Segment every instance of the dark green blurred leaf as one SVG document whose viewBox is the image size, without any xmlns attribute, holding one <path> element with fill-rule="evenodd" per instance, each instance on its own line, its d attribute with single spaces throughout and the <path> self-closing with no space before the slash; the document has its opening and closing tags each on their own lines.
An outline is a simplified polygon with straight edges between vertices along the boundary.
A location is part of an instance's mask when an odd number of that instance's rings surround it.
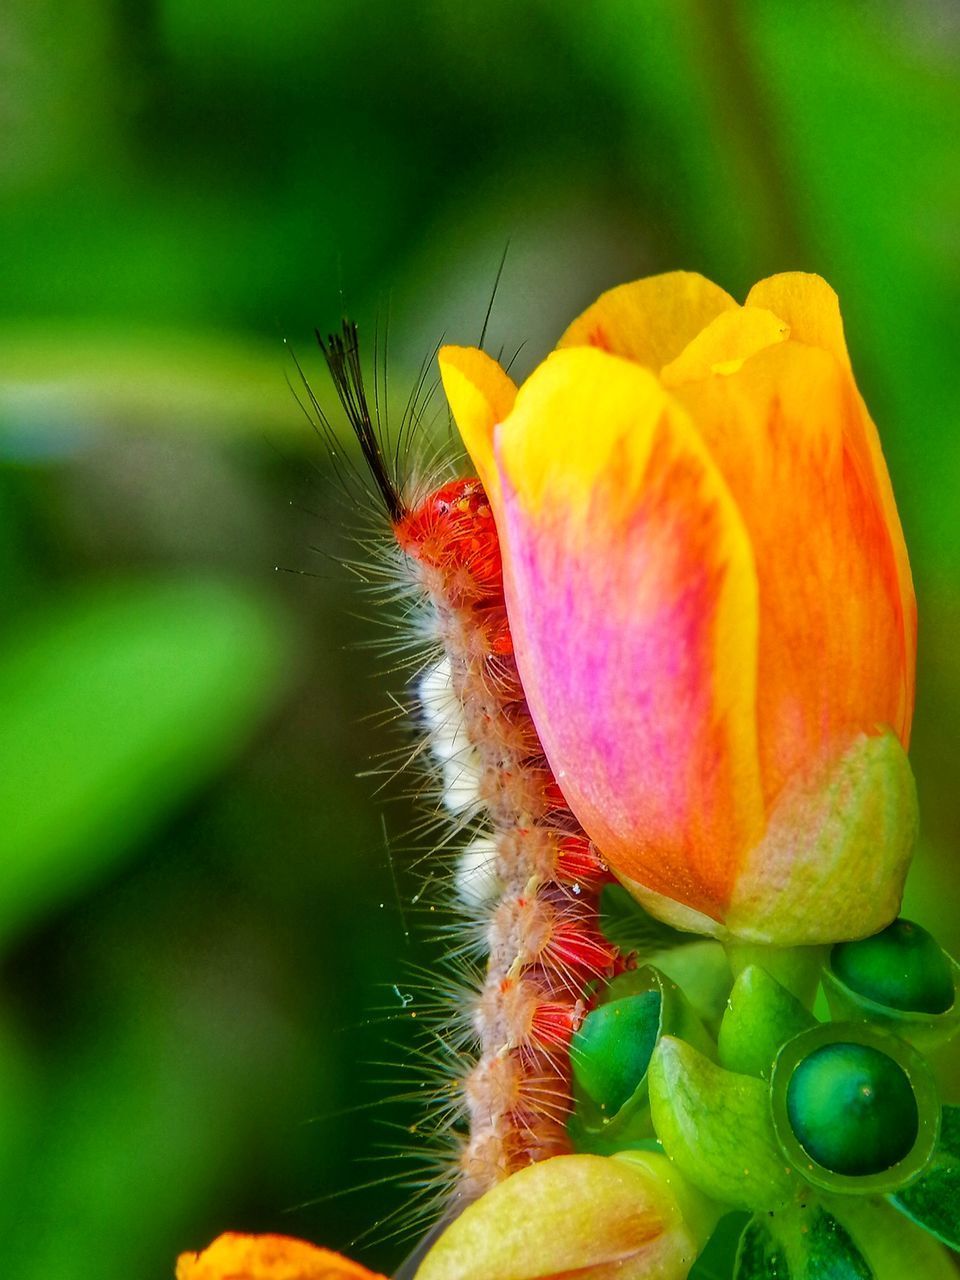
<svg viewBox="0 0 960 1280">
<path fill-rule="evenodd" d="M 663 265 L 700 270 L 741 294 L 758 277 L 783 266 L 783 257 L 794 253 L 797 233 L 787 195 L 777 180 L 778 165 L 759 110 L 736 5 L 719 5 L 691 0 L 653 0 L 640 8 L 630 0 L 596 0 L 595 4 L 558 7 L 580 52 L 602 80 L 615 85 L 632 133 L 624 174 L 659 216 L 659 237 L 674 260 Z"/>
<path fill-rule="evenodd" d="M 280 1165 L 285 1132 L 303 1119 L 295 1109 L 313 1095 L 306 1079 L 312 1056 L 271 1008 L 251 1002 L 228 1019 L 222 1006 L 223 986 L 209 985 L 219 975 L 200 970 L 194 979 L 184 972 L 178 989 L 166 990 L 157 982 L 140 986 L 136 1003 L 129 1000 L 132 991 L 114 993 L 121 1005 L 51 1077 L 47 1093 L 33 1099 L 29 1135 L 20 1134 L 19 1163 L 0 1200 L 0 1237 L 4 1242 L 4 1280 L 84 1280 L 107 1277 L 165 1280 L 172 1276 L 175 1250 L 208 1243 L 191 1238 L 191 1223 L 202 1214 L 210 1185 L 246 1182 L 253 1150 Z M 274 1085 L 277 1061 L 287 1062 L 282 1083 Z M 245 960 L 241 952 L 234 961 L 242 972 Z M 255 967 L 249 977 L 258 996 Z"/>
<path fill-rule="evenodd" d="M 86 428 L 116 425 L 124 428 L 207 428 L 230 433 L 281 429 L 308 444 L 311 435 L 285 384 L 284 373 L 295 374 L 293 363 L 279 338 L 273 345 L 249 339 L 178 330 L 151 330 L 96 326 L 21 324 L 0 330 L 0 444 L 16 456 L 18 448 L 29 457 L 33 435 L 42 442 L 54 427 L 77 442 Z"/>
<path fill-rule="evenodd" d="M 290 641 L 281 619 L 267 601 L 216 579 L 202 577 L 97 585 L 70 596 L 24 621 L 0 648 L 0 764 L 0 936 L 5 936 L 78 890 L 138 840 L 160 818 L 235 754 L 276 697 Z"/>
</svg>

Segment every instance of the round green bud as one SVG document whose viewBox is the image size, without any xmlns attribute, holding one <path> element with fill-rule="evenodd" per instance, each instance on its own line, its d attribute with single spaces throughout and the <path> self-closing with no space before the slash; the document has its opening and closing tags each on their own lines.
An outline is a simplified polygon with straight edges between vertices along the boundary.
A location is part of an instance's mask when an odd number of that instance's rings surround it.
<svg viewBox="0 0 960 1280">
<path fill-rule="evenodd" d="M 953 969 L 948 958 L 931 934 L 914 922 L 900 918 L 875 935 L 859 941 L 839 943 L 832 948 L 831 966 L 834 973 L 850 990 L 881 1005 L 906 1012 L 941 1014 L 953 1007 L 955 996 Z"/>
<path fill-rule="evenodd" d="M 602 1004 L 588 1014 L 571 1041 L 571 1063 L 576 1084 L 608 1115 L 613 1116 L 630 1099 L 645 1075 L 659 1033 L 661 1014 L 661 995 L 659 990 L 652 990 Z"/>
<path fill-rule="evenodd" d="M 837 1042 L 821 1046 L 798 1063 L 789 1081 L 786 1095 L 787 1113 L 792 1130 L 805 1152 L 821 1167 L 843 1176 L 862 1177 L 889 1170 L 908 1155 L 917 1142 L 920 1122 L 917 1101 L 906 1073 L 892 1057 L 867 1043 Z"/>
</svg>

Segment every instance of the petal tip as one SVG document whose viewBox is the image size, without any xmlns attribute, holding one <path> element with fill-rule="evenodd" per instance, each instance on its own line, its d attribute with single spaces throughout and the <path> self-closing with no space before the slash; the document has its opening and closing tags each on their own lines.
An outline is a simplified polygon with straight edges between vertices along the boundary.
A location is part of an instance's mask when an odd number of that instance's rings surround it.
<svg viewBox="0 0 960 1280">
<path fill-rule="evenodd" d="M 445 345 L 438 353 L 438 363 L 445 394 L 465 447 L 482 481 L 489 491 L 494 486 L 496 472 L 493 454 L 493 434 L 495 426 L 510 414 L 517 392 L 516 386 L 496 361 L 478 348 Z"/>
</svg>

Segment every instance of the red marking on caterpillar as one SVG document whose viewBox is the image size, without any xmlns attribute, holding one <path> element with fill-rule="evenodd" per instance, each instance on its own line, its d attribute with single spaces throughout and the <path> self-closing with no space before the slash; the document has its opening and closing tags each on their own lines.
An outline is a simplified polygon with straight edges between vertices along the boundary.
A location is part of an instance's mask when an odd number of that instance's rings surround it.
<svg viewBox="0 0 960 1280">
<path fill-rule="evenodd" d="M 571 1104 L 568 1044 L 598 985 L 625 967 L 618 949 L 602 935 L 598 915 L 599 892 L 610 873 L 569 808 L 543 754 L 517 672 L 504 597 L 501 557 L 495 522 L 481 482 L 475 477 L 450 480 L 409 506 L 387 466 L 381 442 L 372 421 L 360 377 L 355 328 L 345 323 L 342 333 L 321 343 L 343 404 L 386 509 L 392 531 L 430 614 L 430 627 L 442 657 L 422 675 L 420 694 L 429 745 L 443 776 L 442 806 L 480 831 L 462 853 L 455 885 L 469 924 L 483 934 L 487 972 L 472 1008 L 472 1026 L 478 1041 L 476 1060 L 463 1077 L 460 1095 L 467 1126 L 459 1151 L 459 1199 L 472 1198 L 526 1164 L 570 1149 L 565 1127 Z"/>
<path fill-rule="evenodd" d="M 556 879 L 562 883 L 586 885 L 594 885 L 601 884 L 609 879 L 609 869 L 596 848 L 585 836 L 566 836 L 558 842 L 554 874 Z"/>
</svg>

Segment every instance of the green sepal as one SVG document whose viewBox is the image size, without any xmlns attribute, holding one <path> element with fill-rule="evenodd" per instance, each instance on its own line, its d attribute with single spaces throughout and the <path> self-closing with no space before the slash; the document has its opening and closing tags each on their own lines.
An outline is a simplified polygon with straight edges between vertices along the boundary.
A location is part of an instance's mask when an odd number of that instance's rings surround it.
<svg viewBox="0 0 960 1280">
<path fill-rule="evenodd" d="M 875 1280 L 875 1273 L 847 1231 L 834 1217 L 818 1205 L 806 1210 L 796 1209 L 780 1214 L 757 1214 L 746 1226 L 741 1237 L 735 1265 L 734 1280 Z"/>
<path fill-rule="evenodd" d="M 712 1198 L 728 1206 L 751 1210 L 771 1209 L 788 1202 L 801 1182 L 778 1148 L 769 1107 L 769 1086 L 757 1078 L 725 1071 L 685 1042 L 665 1035 L 654 1052 L 648 1073 L 651 1113 L 656 1133 L 666 1152 L 686 1177 Z"/>
<path fill-rule="evenodd" d="M 893 1036 L 877 1031 L 862 1022 L 821 1024 L 793 1038 L 782 1047 L 776 1059 L 770 1085 L 771 1110 L 776 1137 L 786 1158 L 805 1180 L 822 1191 L 843 1195 L 882 1195 L 895 1191 L 918 1178 L 930 1163 L 938 1142 L 941 1108 L 936 1084 L 927 1063 L 913 1047 Z M 895 1165 L 877 1172 L 858 1174 L 845 1174 L 821 1165 L 801 1143 L 791 1120 L 790 1083 L 797 1068 L 825 1046 L 846 1044 L 867 1046 L 893 1061 L 909 1082 L 916 1102 L 917 1127 L 914 1145 Z"/>
<path fill-rule="evenodd" d="M 902 1010 L 882 1003 L 851 988 L 829 964 L 823 971 L 823 989 L 833 1017 L 837 1020 L 868 1022 L 901 1038 L 924 1053 L 948 1043 L 960 1030 L 960 966 L 948 953 L 943 953 L 951 972 L 954 988 L 954 998 L 950 1007 L 943 1013 L 934 1013 Z"/>
<path fill-rule="evenodd" d="M 655 1138 L 650 1112 L 647 1073 L 641 1077 L 632 1093 L 616 1112 L 609 1114 L 588 1094 L 575 1073 L 573 1085 L 575 1106 L 568 1122 L 568 1134 L 576 1152 L 610 1154 L 635 1148 L 641 1143 Z M 639 995 L 656 992 L 661 1000 L 657 1039 L 666 1034 L 679 1036 L 693 1043 L 707 1055 L 716 1057 L 715 1046 L 681 989 L 661 972 L 650 965 L 618 976 L 607 986 L 600 1008 Z"/>
<path fill-rule="evenodd" d="M 738 871 L 723 922 L 728 935 L 741 941 L 790 948 L 833 943 L 839 938 L 863 937 L 884 927 L 897 915 L 917 833 L 918 819 L 916 788 L 907 754 L 895 733 L 887 730 L 879 735 L 859 735 L 840 758 L 831 761 L 820 774 L 806 776 L 785 787 L 769 813 L 765 833 L 747 854 Z"/>
<path fill-rule="evenodd" d="M 784 1243 L 775 1233 L 765 1217 L 756 1215 L 745 1227 L 740 1239 L 735 1262 L 734 1280 L 795 1280 L 795 1273 L 790 1267 Z"/>
<path fill-rule="evenodd" d="M 758 965 L 749 965 L 740 974 L 732 988 L 719 1033 L 718 1046 L 720 1063 L 726 1069 L 737 1073 L 769 1079 L 774 1061 L 783 1043 L 817 1024 L 812 1015 L 796 997 Z"/>
<path fill-rule="evenodd" d="M 889 1196 L 892 1204 L 918 1225 L 954 1250 L 960 1251 L 960 1107 L 947 1105 L 942 1108 L 940 1139 L 933 1159 L 927 1171 L 916 1181 Z"/>
</svg>

